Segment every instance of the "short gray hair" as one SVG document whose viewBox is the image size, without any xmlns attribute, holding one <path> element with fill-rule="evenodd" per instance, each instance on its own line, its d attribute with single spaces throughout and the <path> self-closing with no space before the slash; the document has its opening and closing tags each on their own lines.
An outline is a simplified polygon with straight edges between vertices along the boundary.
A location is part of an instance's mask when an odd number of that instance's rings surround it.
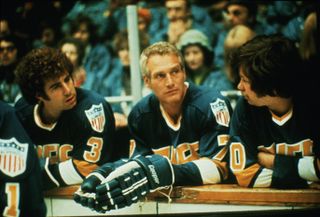
<svg viewBox="0 0 320 217">
<path fill-rule="evenodd" d="M 162 56 L 172 54 L 178 56 L 182 70 L 185 70 L 185 67 L 183 57 L 179 50 L 172 44 L 168 42 L 162 41 L 152 44 L 145 49 L 144 49 L 140 57 L 140 65 L 141 71 L 143 76 L 149 76 L 149 72 L 146 65 L 149 58 L 154 55 L 160 55 Z"/>
</svg>

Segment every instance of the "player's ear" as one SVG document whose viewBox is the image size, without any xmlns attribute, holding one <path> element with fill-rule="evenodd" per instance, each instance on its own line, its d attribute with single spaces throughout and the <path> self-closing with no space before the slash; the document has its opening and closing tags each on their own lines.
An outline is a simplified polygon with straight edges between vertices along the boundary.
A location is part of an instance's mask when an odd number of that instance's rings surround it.
<svg viewBox="0 0 320 217">
<path fill-rule="evenodd" d="M 143 76 L 144 83 L 146 87 L 150 88 L 150 76 L 146 75 Z"/>
<path fill-rule="evenodd" d="M 37 92 L 35 96 L 35 98 L 36 98 L 38 102 L 46 100 L 47 98 L 43 93 Z"/>
<path fill-rule="evenodd" d="M 40 93 L 38 91 L 35 96 L 35 98 L 39 101 L 41 101 L 42 97 Z"/>
</svg>

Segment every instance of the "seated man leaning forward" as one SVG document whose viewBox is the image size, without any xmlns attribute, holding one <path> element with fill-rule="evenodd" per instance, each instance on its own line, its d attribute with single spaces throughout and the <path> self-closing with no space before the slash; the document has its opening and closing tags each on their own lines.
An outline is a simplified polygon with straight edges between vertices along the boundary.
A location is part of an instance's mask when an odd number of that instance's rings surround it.
<svg viewBox="0 0 320 217">
<path fill-rule="evenodd" d="M 89 91 L 75 88 L 72 78 L 72 64 L 64 54 L 57 50 L 50 48 L 41 48 L 30 51 L 18 66 L 16 73 L 18 81 L 23 97 L 16 103 L 15 107 L 18 115 L 24 127 L 34 143 L 37 145 L 38 153 L 41 161 L 44 189 L 75 184 L 80 184 L 86 176 L 100 165 L 110 161 L 115 161 L 112 157 L 113 151 L 113 137 L 115 133 L 114 119 L 112 110 L 109 104 L 101 96 Z"/>
<path fill-rule="evenodd" d="M 239 185 L 246 187 L 302 188 L 307 187 L 309 182 L 319 182 L 320 178 L 319 144 L 320 140 L 319 127 L 319 114 L 318 107 L 314 106 L 312 101 L 306 99 L 304 83 L 310 86 L 311 82 L 303 82 L 307 73 L 301 66 L 300 56 L 293 42 L 281 36 L 273 35 L 271 36 L 258 36 L 240 47 L 234 59 L 239 70 L 240 80 L 238 87 L 243 96 L 238 102 L 231 121 L 230 130 L 229 152 L 230 158 L 230 167 L 236 178 Z M 311 92 L 306 93 L 310 96 Z"/>
<path fill-rule="evenodd" d="M 107 163 L 89 175 L 75 194 L 75 201 L 98 211 L 104 212 L 112 209 L 116 209 L 131 205 L 150 192 L 165 188 L 169 188 L 175 185 L 197 185 L 221 183 L 226 181 L 228 177 L 228 172 L 226 163 L 229 122 L 231 115 L 231 107 L 227 99 L 214 90 L 202 88 L 186 83 L 186 74 L 182 56 L 175 46 L 166 42 L 159 42 L 150 46 L 143 51 L 140 60 L 140 64 L 145 84 L 154 92 L 145 97 L 133 107 L 128 119 L 128 124 L 133 139 L 131 143 L 131 156 L 127 162 L 119 161 L 112 163 Z"/>
</svg>

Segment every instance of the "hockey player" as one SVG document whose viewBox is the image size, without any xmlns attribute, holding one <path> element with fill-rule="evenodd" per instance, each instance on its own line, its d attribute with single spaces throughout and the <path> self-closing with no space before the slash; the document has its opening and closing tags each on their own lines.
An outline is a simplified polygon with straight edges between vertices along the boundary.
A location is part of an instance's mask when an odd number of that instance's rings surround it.
<svg viewBox="0 0 320 217">
<path fill-rule="evenodd" d="M 37 146 L 38 154 L 43 162 L 43 181 L 45 189 L 56 187 L 82 183 L 83 178 L 103 163 L 115 160 L 112 158 L 113 152 L 113 138 L 115 131 L 113 112 L 109 104 L 101 96 L 89 91 L 75 88 L 72 78 L 72 65 L 65 55 L 55 49 L 47 48 L 41 48 L 30 51 L 18 66 L 16 72 L 17 78 L 23 97 L 15 105 L 17 112 L 22 123 L 33 141 Z"/>
<path fill-rule="evenodd" d="M 183 59 L 176 47 L 166 42 L 158 42 L 145 49 L 141 55 L 140 64 L 145 84 L 154 92 L 145 97 L 133 107 L 128 119 L 129 127 L 133 139 L 131 143 L 131 157 L 128 162 L 118 168 L 117 163 L 104 165 L 93 173 L 88 176 L 75 196 L 75 200 L 83 205 L 99 211 L 105 211 L 131 205 L 149 192 L 175 185 L 198 185 L 220 183 L 226 181 L 228 174 L 225 159 L 227 151 L 228 132 L 229 122 L 231 115 L 231 107 L 227 99 L 214 90 L 200 88 L 186 82 L 186 74 Z M 102 180 L 102 184 L 96 187 Z"/>
<path fill-rule="evenodd" d="M 294 43 L 284 37 L 273 35 L 271 36 L 258 36 L 242 46 L 235 57 L 235 63 L 239 69 L 240 80 L 238 87 L 243 96 L 238 102 L 233 115 L 230 127 L 230 143 L 229 147 L 230 161 L 230 167 L 240 186 L 251 187 L 299 188 L 307 187 L 308 182 L 320 181 L 319 142 L 320 144 L 318 121 L 317 117 L 319 113 L 304 96 L 300 101 L 304 86 L 304 81 L 308 76 L 301 67 L 301 61 Z"/>
<path fill-rule="evenodd" d="M 5 217 L 8 216 L 19 216 L 24 217 L 33 216 L 42 217 L 46 216 L 46 209 L 41 188 L 41 177 L 39 161 L 34 146 L 17 117 L 13 108 L 2 101 L 0 101 L 0 179 L 0 215 Z"/>
</svg>

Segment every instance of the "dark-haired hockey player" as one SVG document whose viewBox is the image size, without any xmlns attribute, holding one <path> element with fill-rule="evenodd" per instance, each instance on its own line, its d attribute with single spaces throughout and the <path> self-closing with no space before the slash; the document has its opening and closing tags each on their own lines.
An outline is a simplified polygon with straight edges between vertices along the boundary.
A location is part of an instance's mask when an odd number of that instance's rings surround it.
<svg viewBox="0 0 320 217">
<path fill-rule="evenodd" d="M 307 188 L 308 182 L 320 180 L 320 157 L 319 123 L 317 107 L 312 106 L 312 102 L 301 96 L 307 87 L 303 84 L 311 85 L 304 80 L 309 78 L 307 73 L 302 67 L 300 57 L 294 43 L 287 38 L 276 35 L 269 36 L 259 36 L 248 42 L 241 47 L 234 59 L 239 70 L 240 80 L 238 87 L 243 96 L 238 102 L 233 115 L 230 127 L 230 143 L 229 147 L 230 161 L 230 167 L 236 178 L 239 185 L 246 187 Z"/>
<path fill-rule="evenodd" d="M 56 49 L 48 48 L 40 48 L 31 51 L 27 54 L 17 67 L 16 72 L 17 79 L 23 96 L 15 105 L 19 118 L 33 141 L 37 146 L 39 155 L 43 162 L 43 181 L 45 189 L 56 187 L 82 183 L 83 178 L 99 166 L 106 162 L 113 161 L 114 139 L 115 130 L 113 113 L 110 106 L 103 97 L 87 90 L 80 89 L 76 89 L 71 76 L 72 70 L 72 64 L 65 55 Z"/>
</svg>

